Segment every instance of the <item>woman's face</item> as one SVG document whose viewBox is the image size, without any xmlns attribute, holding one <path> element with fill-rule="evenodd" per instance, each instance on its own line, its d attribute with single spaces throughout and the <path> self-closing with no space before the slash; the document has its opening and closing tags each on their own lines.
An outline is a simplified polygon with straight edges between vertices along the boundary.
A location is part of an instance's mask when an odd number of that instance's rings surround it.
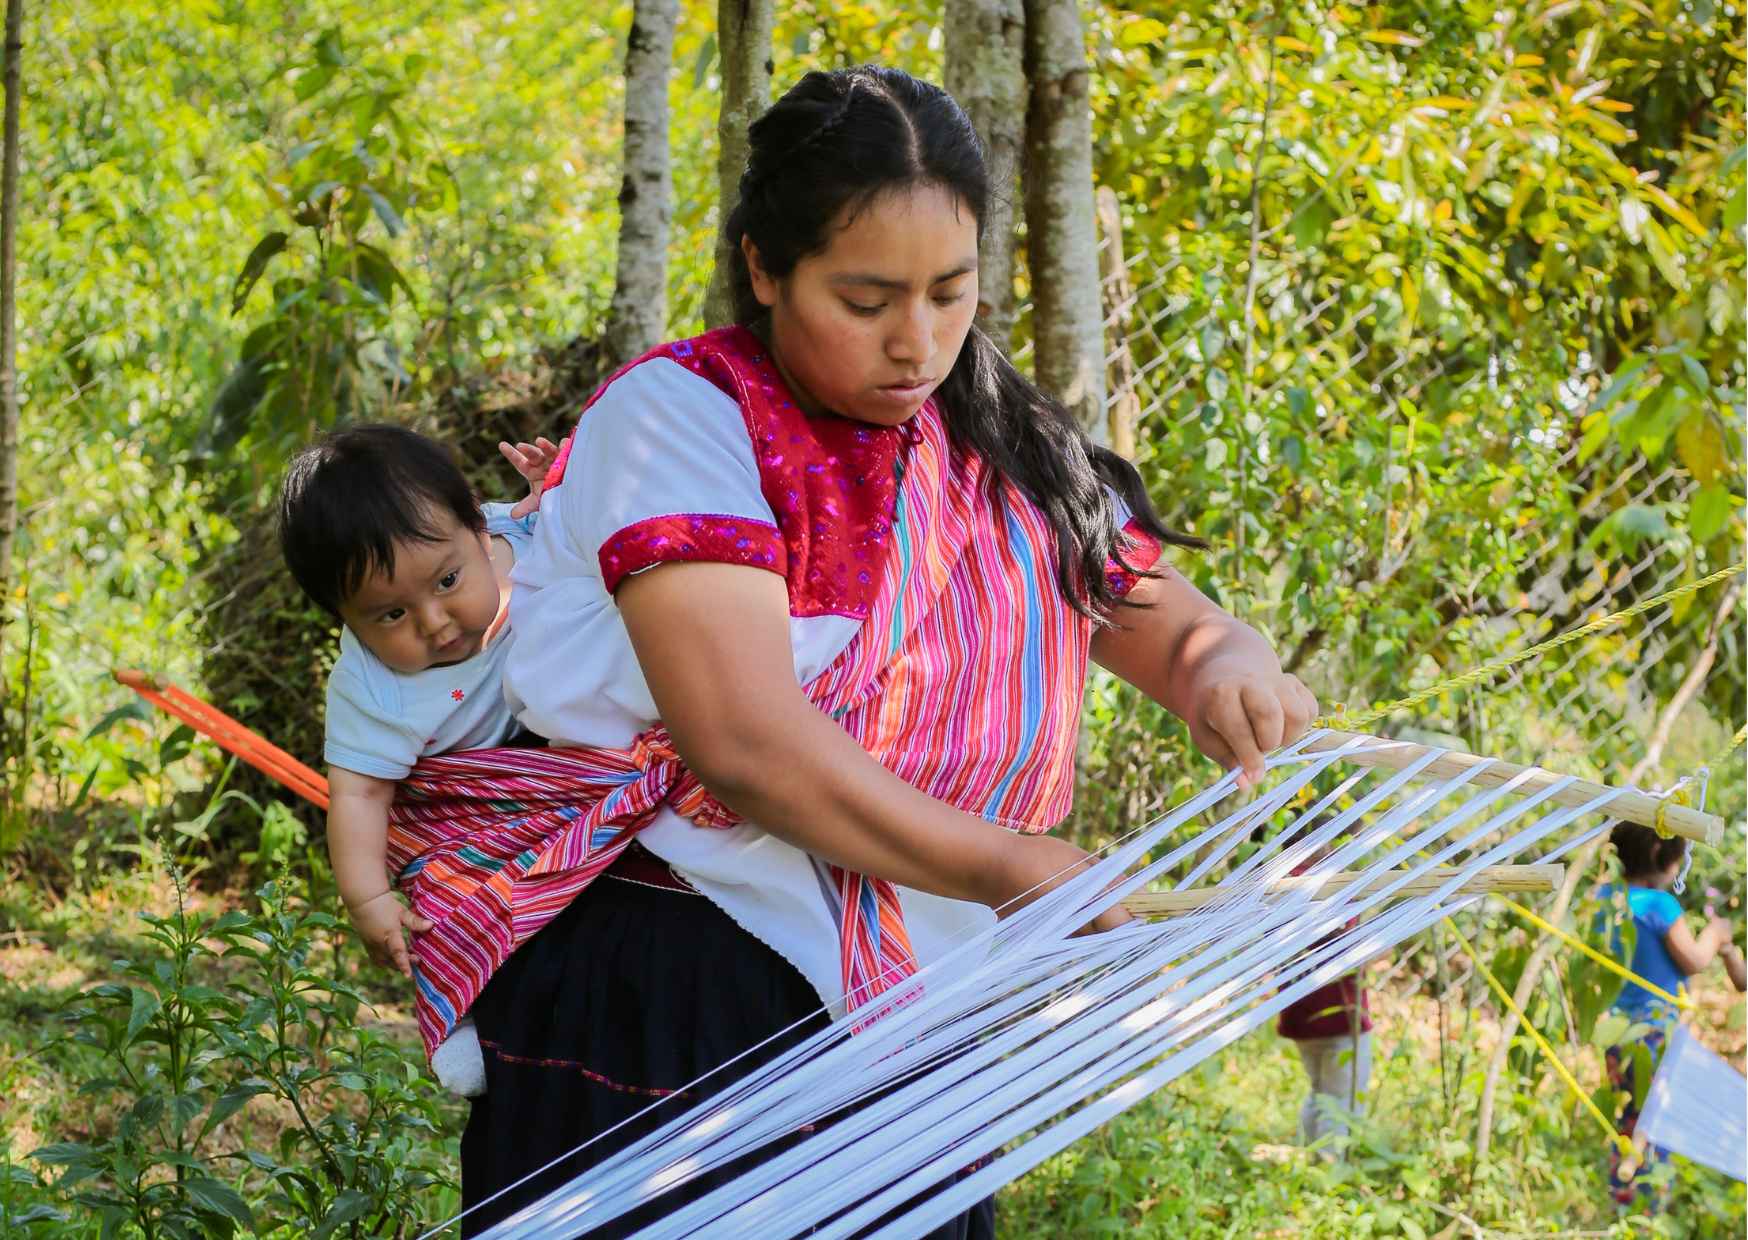
<svg viewBox="0 0 1748 1240">
<path fill-rule="evenodd" d="M 949 372 L 966 338 L 978 304 L 977 225 L 968 206 L 948 189 L 929 183 L 882 193 L 831 229 L 826 250 L 798 261 L 790 275 L 776 280 L 762 269 L 756 247 L 742 240 L 755 295 L 771 312 L 771 350 L 798 401 L 810 412 L 827 411 L 874 425 L 898 426 L 915 414 Z"/>
</svg>

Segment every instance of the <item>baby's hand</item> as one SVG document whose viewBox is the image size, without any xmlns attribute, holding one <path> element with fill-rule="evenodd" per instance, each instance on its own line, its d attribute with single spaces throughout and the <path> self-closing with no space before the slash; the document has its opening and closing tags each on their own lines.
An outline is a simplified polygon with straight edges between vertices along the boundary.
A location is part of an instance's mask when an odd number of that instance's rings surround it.
<svg viewBox="0 0 1748 1240">
<path fill-rule="evenodd" d="M 511 510 L 511 518 L 519 518 L 537 510 L 547 474 L 557 456 L 558 446 L 544 437 L 539 437 L 535 444 L 519 443 L 515 445 L 502 441 L 498 444 L 501 453 L 517 470 L 529 485 L 529 495 L 517 503 Z"/>
<path fill-rule="evenodd" d="M 379 964 L 392 966 L 404 975 L 411 977 L 411 961 L 405 932 L 421 933 L 432 930 L 433 924 L 402 903 L 392 891 L 386 891 L 349 910 L 352 923 L 372 960 Z"/>
</svg>

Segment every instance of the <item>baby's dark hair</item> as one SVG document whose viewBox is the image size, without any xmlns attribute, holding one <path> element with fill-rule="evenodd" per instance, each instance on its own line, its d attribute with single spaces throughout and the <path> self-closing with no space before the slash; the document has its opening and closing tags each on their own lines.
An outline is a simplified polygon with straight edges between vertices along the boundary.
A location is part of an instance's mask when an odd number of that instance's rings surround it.
<svg viewBox="0 0 1748 1240">
<path fill-rule="evenodd" d="M 1623 875 L 1628 878 L 1655 875 L 1667 869 L 1685 856 L 1688 845 L 1686 840 L 1679 837 L 1663 838 L 1650 827 L 1629 823 L 1619 823 L 1613 829 L 1609 838 L 1619 857 Z"/>
<path fill-rule="evenodd" d="M 331 432 L 295 456 L 286 473 L 278 503 L 279 538 L 286 564 L 307 597 L 334 615 L 372 572 L 393 573 L 396 542 L 435 542 L 444 537 L 434 520 L 445 511 L 470 530 L 481 532 L 486 526 L 478 501 L 446 446 L 401 426 L 366 423 Z"/>
</svg>

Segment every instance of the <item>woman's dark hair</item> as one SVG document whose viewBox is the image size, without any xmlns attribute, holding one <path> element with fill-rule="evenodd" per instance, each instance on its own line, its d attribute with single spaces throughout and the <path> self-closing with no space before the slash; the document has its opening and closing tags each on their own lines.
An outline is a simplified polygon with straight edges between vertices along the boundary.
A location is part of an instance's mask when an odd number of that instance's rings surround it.
<svg viewBox="0 0 1748 1240">
<path fill-rule="evenodd" d="M 845 212 L 855 213 L 881 193 L 922 185 L 942 186 L 968 205 L 981 233 L 991 190 L 982 145 L 967 115 L 945 91 L 896 69 L 867 66 L 807 74 L 750 127 L 748 162 L 724 228 L 732 257 L 736 320 L 751 325 L 766 313 L 754 294 L 740 242 L 750 238 L 766 271 L 778 280 L 790 274 L 799 260 L 827 249 L 830 231 Z M 1067 408 L 1020 375 L 995 344 L 974 324 L 959 357 L 935 394 L 953 440 L 984 460 L 992 489 L 1008 480 L 1040 507 L 1056 534 L 1057 580 L 1063 596 L 1083 614 L 1104 617 L 1119 600 L 1104 571 L 1107 558 L 1122 559 L 1106 485 L 1122 498 L 1139 526 L 1161 541 L 1198 548 L 1207 544 L 1163 525 L 1134 466 L 1117 454 L 1091 443 Z"/>
<path fill-rule="evenodd" d="M 1657 875 L 1682 859 L 1688 849 L 1687 841 L 1679 837 L 1663 838 L 1650 827 L 1629 823 L 1619 823 L 1611 830 L 1610 841 L 1616 850 L 1620 860 L 1623 876 L 1630 878 Z"/>
<path fill-rule="evenodd" d="M 289 466 L 278 501 L 278 528 L 283 556 L 293 576 L 310 599 L 334 615 L 371 572 L 393 573 L 395 543 L 439 541 L 444 535 L 435 518 L 444 512 L 475 533 L 485 530 L 484 516 L 468 483 L 445 446 L 405 428 L 386 424 L 365 424 L 334 431 L 299 453 Z"/>
</svg>

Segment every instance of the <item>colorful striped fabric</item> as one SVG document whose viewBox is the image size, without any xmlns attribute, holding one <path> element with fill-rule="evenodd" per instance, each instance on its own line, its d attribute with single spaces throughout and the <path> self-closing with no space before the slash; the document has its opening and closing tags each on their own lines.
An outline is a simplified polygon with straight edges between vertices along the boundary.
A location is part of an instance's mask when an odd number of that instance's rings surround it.
<svg viewBox="0 0 1748 1240">
<path fill-rule="evenodd" d="M 1054 537 L 1041 511 L 1010 487 L 993 497 L 978 460 L 955 449 L 932 403 L 907 423 L 891 530 L 867 617 L 843 652 L 804 692 L 884 766 L 927 794 L 1014 830 L 1037 832 L 1059 823 L 1070 807 L 1079 716 L 1092 628 L 1054 586 Z M 424 759 L 404 783 L 391 816 L 391 860 L 415 908 L 437 927 L 413 940 L 420 1026 L 429 1053 L 470 1005 L 497 966 L 603 872 L 664 804 L 702 828 L 732 825 L 736 820 L 686 771 L 659 725 L 626 750 L 577 747 L 483 750 Z M 894 885 L 833 866 L 846 999 L 852 1004 L 888 992 L 917 970 Z M 1130 528 L 1130 565 L 1145 570 L 1158 558 L 1159 545 Z M 1112 565 L 1113 581 L 1133 580 Z"/>
</svg>

